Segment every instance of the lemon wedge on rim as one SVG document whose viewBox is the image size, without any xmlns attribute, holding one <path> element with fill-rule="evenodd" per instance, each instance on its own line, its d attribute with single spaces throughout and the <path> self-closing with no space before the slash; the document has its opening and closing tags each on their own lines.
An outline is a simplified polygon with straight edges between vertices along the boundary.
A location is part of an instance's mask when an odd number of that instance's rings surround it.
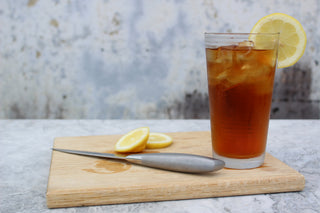
<svg viewBox="0 0 320 213">
<path fill-rule="evenodd" d="M 142 127 L 133 130 L 124 135 L 119 139 L 115 145 L 115 151 L 123 153 L 128 152 L 140 152 L 144 150 L 146 146 L 149 136 L 149 128 L 147 127 Z"/>
<path fill-rule="evenodd" d="M 173 141 L 171 137 L 165 134 L 161 133 L 150 133 L 149 136 L 148 143 L 147 141 L 146 148 L 148 149 L 152 149 L 163 148 L 169 146 L 173 143 Z"/>
<path fill-rule="evenodd" d="M 281 13 L 273 13 L 262 18 L 255 24 L 250 33 L 275 33 L 280 32 L 279 44 L 278 59 L 278 68 L 282 68 L 291 66 L 297 62 L 301 58 L 304 53 L 307 41 L 306 34 L 302 26 L 299 21 L 292 17 L 288 15 Z"/>
</svg>

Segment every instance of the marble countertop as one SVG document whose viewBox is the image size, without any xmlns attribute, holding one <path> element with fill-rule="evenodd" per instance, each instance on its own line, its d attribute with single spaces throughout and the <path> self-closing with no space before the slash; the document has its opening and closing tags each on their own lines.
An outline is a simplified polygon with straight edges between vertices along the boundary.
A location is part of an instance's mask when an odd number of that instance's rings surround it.
<svg viewBox="0 0 320 213">
<path fill-rule="evenodd" d="M 271 212 L 302 212 L 309 213 L 320 212 L 320 148 L 319 144 L 320 132 L 320 120 L 271 120 L 270 124 L 267 151 L 305 176 L 306 183 L 303 191 L 297 192 L 227 197 L 201 199 L 155 202 L 85 207 L 53 209 L 48 209 L 46 205 L 46 190 L 48 179 L 53 141 L 55 137 L 116 134 L 122 134 L 128 131 L 141 126 L 149 126 L 152 131 L 166 132 L 189 131 L 205 131 L 210 130 L 210 124 L 208 120 L 0 120 L 0 212 L 120 212 L 229 212 Z"/>
</svg>

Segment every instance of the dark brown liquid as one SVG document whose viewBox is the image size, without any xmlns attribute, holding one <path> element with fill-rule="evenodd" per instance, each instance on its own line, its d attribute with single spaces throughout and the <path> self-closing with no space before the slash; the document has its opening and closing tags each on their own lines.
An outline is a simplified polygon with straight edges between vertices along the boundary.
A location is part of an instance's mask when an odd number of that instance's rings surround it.
<svg viewBox="0 0 320 213">
<path fill-rule="evenodd" d="M 208 75 L 212 138 L 213 148 L 215 152 L 219 155 L 232 158 L 250 158 L 260 156 L 265 150 L 267 135 L 272 93 L 275 67 L 275 54 L 274 50 L 257 50 L 250 48 L 232 46 L 230 47 L 223 47 L 216 49 L 206 49 L 207 59 L 207 67 Z"/>
</svg>

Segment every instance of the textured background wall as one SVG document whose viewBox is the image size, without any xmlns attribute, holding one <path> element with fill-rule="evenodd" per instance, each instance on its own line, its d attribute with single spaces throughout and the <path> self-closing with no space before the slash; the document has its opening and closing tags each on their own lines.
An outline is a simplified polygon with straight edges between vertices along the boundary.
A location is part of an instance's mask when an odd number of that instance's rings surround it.
<svg viewBox="0 0 320 213">
<path fill-rule="evenodd" d="M 320 112 L 320 29 L 319 25 L 320 13 L 320 1 L 316 0 L 297 1 L 293 0 L 269 0 L 263 1 L 241 0 L 166 1 L 102 0 L 85 1 L 81 0 L 56 1 L 32 0 L 21 1 L 1 0 L 0 5 L 0 118 L 177 118 L 208 118 L 208 102 L 205 57 L 203 38 L 203 32 L 249 32 L 258 19 L 265 15 L 276 12 L 282 12 L 293 16 L 301 22 L 307 32 L 308 42 L 305 54 L 295 66 L 277 71 L 272 110 L 272 118 L 320 118 Z"/>
</svg>

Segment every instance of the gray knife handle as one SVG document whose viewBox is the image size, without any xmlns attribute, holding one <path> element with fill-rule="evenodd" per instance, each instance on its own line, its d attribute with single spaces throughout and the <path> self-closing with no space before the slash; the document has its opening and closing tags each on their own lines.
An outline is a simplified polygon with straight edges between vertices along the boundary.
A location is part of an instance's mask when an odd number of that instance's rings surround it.
<svg viewBox="0 0 320 213">
<path fill-rule="evenodd" d="M 157 168 L 174 171 L 192 173 L 199 173 L 210 172 L 219 170 L 223 168 L 225 164 L 223 161 L 203 156 L 189 154 L 175 153 L 150 153 L 148 154 L 136 154 L 128 155 L 126 158 L 127 161 L 146 166 L 150 167 Z"/>
</svg>

